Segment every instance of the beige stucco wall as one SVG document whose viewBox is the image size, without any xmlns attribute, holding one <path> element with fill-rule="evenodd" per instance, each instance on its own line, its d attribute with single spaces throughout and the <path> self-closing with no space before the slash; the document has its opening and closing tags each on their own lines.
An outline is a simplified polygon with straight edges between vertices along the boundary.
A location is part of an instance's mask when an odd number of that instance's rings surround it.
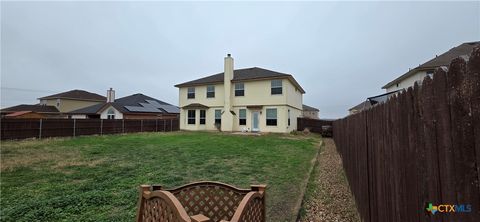
<svg viewBox="0 0 480 222">
<path fill-rule="evenodd" d="M 233 96 L 232 97 L 232 106 L 251 105 L 276 105 L 287 104 L 299 109 L 302 109 L 303 99 L 303 95 L 299 90 L 295 90 L 295 86 L 291 82 L 284 78 L 282 82 L 283 88 L 283 93 L 280 95 L 271 95 L 271 80 L 251 81 L 244 82 L 245 95 L 237 97 Z M 215 84 L 215 98 L 207 98 L 206 93 L 207 85 L 201 86 L 195 86 L 195 99 L 188 99 L 187 96 L 188 87 L 183 87 L 179 89 L 179 106 L 182 107 L 192 103 L 199 103 L 210 107 L 215 106 L 219 106 L 223 107 L 224 103 L 224 91 L 223 84 Z M 234 96 L 234 83 L 232 83 L 230 93 Z"/>
<path fill-rule="evenodd" d="M 43 104 L 57 107 L 57 110 L 58 108 L 60 112 L 68 112 L 79 109 L 98 104 L 103 102 L 85 101 L 78 100 L 64 99 L 49 99 L 47 100 L 41 100 L 40 103 Z M 59 103 L 58 107 L 57 105 L 57 100 Z"/>
<path fill-rule="evenodd" d="M 419 71 L 413 75 L 410 76 L 398 83 L 398 86 L 395 84 L 387 88 L 386 87 L 386 92 L 390 92 L 402 89 L 405 89 L 409 87 L 413 86 L 416 81 L 422 82 L 423 80 L 427 75 L 426 71 Z"/>
<path fill-rule="evenodd" d="M 181 109 L 180 116 L 180 128 L 184 130 L 217 130 L 214 125 L 215 110 L 220 109 L 224 113 L 222 116 L 222 125 L 227 121 L 232 122 L 232 131 L 241 131 L 245 127 L 250 131 L 252 128 L 252 114 L 253 110 L 245 108 L 247 106 L 256 105 L 263 106 L 259 110 L 261 113 L 259 117 L 259 127 L 261 132 L 288 132 L 296 130 L 297 120 L 302 114 L 303 95 L 288 79 L 282 79 L 282 95 L 271 95 L 271 80 L 249 81 L 244 82 L 245 96 L 234 97 L 234 92 L 235 88 L 233 82 L 230 92 L 232 96 L 231 103 L 232 109 L 237 114 L 230 117 L 225 110 L 224 103 L 225 101 L 223 84 L 215 84 L 215 98 L 206 98 L 206 92 L 207 86 L 195 86 L 195 99 L 187 99 L 187 93 L 188 87 L 183 87 L 179 89 L 179 106 L 182 107 L 194 103 L 199 103 L 210 107 L 206 112 L 206 125 L 199 125 L 200 111 L 196 109 L 196 125 L 187 124 L 187 110 Z M 266 126 L 266 108 L 277 108 L 277 126 Z M 239 126 L 239 109 L 243 108 L 247 110 L 246 126 Z M 288 127 L 288 111 L 290 109 L 291 123 Z"/>
<path fill-rule="evenodd" d="M 224 95 L 223 90 L 224 92 L 223 84 L 216 84 L 215 87 L 215 97 L 213 98 L 207 98 L 206 93 L 207 89 L 207 85 L 201 86 L 195 86 L 195 98 L 193 99 L 188 99 L 187 96 L 187 92 L 189 87 L 183 87 L 179 89 L 179 106 L 182 107 L 192 103 L 199 103 L 210 107 L 213 106 L 219 106 L 223 107 L 224 101 Z"/>
</svg>

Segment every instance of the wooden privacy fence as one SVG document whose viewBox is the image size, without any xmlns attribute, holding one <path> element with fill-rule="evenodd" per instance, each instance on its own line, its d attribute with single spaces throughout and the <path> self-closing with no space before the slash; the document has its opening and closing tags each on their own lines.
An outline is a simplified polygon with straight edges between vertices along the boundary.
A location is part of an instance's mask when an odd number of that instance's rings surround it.
<svg viewBox="0 0 480 222">
<path fill-rule="evenodd" d="M 123 119 L 119 120 L 107 119 L 1 119 L 1 140 L 14 139 L 36 138 L 57 137 L 73 137 L 83 135 L 95 135 L 140 132 L 162 132 L 175 131 L 179 130 L 179 118 L 174 118 L 172 119 Z"/>
<path fill-rule="evenodd" d="M 265 222 L 265 199 L 266 185 L 252 185 L 250 189 L 239 189 L 229 185 L 217 182 L 204 181 L 189 184 L 173 189 L 164 190 L 161 186 L 153 185 L 142 185 L 140 188 L 140 193 L 137 212 L 137 222 L 145 222 L 149 221 L 164 222 Z"/>
<path fill-rule="evenodd" d="M 343 165 L 352 191 L 355 197 L 357 207 L 363 221 L 480 221 L 480 87 L 480 48 L 475 48 L 472 53 L 468 62 L 461 58 L 454 59 L 451 63 L 449 69 L 437 69 L 432 79 L 426 76 L 421 87 L 416 85 L 387 101 L 370 109 L 334 122 L 333 126 L 334 138 L 338 150 L 343 160 Z M 443 204 L 458 205 L 457 212 L 437 212 L 432 216 L 426 209 L 430 202 L 434 206 Z M 459 212 L 462 204 L 464 211 L 472 212 Z"/>
<path fill-rule="evenodd" d="M 297 129 L 298 131 L 302 131 L 307 128 L 312 132 L 318 133 L 322 133 L 322 126 L 332 126 L 333 122 L 332 120 L 313 119 L 307 118 L 297 118 Z"/>
</svg>

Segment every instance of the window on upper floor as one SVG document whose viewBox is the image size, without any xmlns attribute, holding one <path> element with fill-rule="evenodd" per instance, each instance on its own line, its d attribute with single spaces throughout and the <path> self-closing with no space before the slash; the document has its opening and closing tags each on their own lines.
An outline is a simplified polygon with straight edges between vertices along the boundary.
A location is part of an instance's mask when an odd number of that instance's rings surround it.
<svg viewBox="0 0 480 222">
<path fill-rule="evenodd" d="M 195 98 L 195 88 L 193 87 L 189 87 L 187 93 L 187 97 L 188 99 L 192 99 Z"/>
<path fill-rule="evenodd" d="M 271 80 L 271 95 L 283 94 L 282 93 L 282 80 L 280 79 L 274 79 L 276 80 Z"/>
<path fill-rule="evenodd" d="M 246 125 L 246 109 L 240 109 L 239 112 L 239 125 Z"/>
<path fill-rule="evenodd" d="M 268 109 L 267 107 L 266 112 L 266 125 L 269 126 L 277 126 L 277 110 L 276 108 L 272 108 Z"/>
<path fill-rule="evenodd" d="M 211 85 L 209 86 L 207 86 L 207 92 L 206 97 L 209 98 L 214 98 L 215 96 L 215 86 Z"/>
<path fill-rule="evenodd" d="M 196 114 L 196 110 L 188 110 L 188 124 L 195 124 Z"/>
<path fill-rule="evenodd" d="M 206 110 L 200 110 L 200 125 L 205 125 L 206 119 L 205 120 L 206 116 Z"/>
<path fill-rule="evenodd" d="M 244 83 L 235 83 L 235 96 L 244 96 Z"/>
</svg>

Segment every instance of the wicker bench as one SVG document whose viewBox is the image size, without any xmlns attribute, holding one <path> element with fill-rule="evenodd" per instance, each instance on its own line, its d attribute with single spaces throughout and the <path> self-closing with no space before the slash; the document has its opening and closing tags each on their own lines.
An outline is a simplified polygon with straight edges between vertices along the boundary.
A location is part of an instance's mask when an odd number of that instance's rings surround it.
<svg viewBox="0 0 480 222">
<path fill-rule="evenodd" d="M 265 222 L 265 197 L 266 185 L 252 185 L 250 189 L 239 189 L 227 184 L 217 182 L 203 181 L 185 185 L 172 189 L 163 189 L 158 185 L 144 185 L 140 186 L 140 194 L 137 213 L 137 222 L 151 221 L 154 222 L 194 222 Z"/>
</svg>

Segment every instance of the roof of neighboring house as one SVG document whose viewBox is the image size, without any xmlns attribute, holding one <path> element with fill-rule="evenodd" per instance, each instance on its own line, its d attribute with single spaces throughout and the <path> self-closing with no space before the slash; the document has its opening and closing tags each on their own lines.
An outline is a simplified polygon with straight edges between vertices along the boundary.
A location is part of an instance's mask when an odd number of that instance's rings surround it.
<svg viewBox="0 0 480 222">
<path fill-rule="evenodd" d="M 385 102 L 392 96 L 396 94 L 395 93 L 399 92 L 401 90 L 395 90 L 397 91 L 393 91 L 385 93 L 380 95 L 374 96 L 367 98 L 367 99 L 370 103 L 374 105 L 375 104 Z"/>
<path fill-rule="evenodd" d="M 303 111 L 319 111 L 319 109 L 313 107 L 303 104 L 302 108 L 303 106 Z"/>
<path fill-rule="evenodd" d="M 356 111 L 360 111 L 371 107 L 372 106 L 370 102 L 371 101 L 365 101 L 349 109 L 349 111 L 356 110 Z"/>
<path fill-rule="evenodd" d="M 59 113 L 59 111 L 55 106 L 41 105 L 32 105 L 22 104 L 20 105 L 19 105 L 2 109 L 0 112 L 5 113 L 24 111 L 30 111 L 40 113 Z"/>
<path fill-rule="evenodd" d="M 32 111 L 19 111 L 11 113 L 10 113 L 4 116 L 9 117 L 14 117 L 23 115 L 28 113 L 32 113 Z"/>
<path fill-rule="evenodd" d="M 148 96 L 139 93 L 117 99 L 111 103 L 103 103 L 94 105 L 80 109 L 69 112 L 71 114 L 97 114 L 105 109 L 110 106 L 112 106 L 120 112 L 123 113 L 179 113 L 179 108 L 170 104 Z"/>
<path fill-rule="evenodd" d="M 72 90 L 70 91 L 64 92 L 52 95 L 39 98 L 40 99 L 70 99 L 79 100 L 96 101 L 105 102 L 107 98 L 98 94 L 82 90 Z"/>
<path fill-rule="evenodd" d="M 402 75 L 390 82 L 381 88 L 385 89 L 391 86 L 400 82 L 410 76 L 413 75 L 419 71 L 428 70 L 433 70 L 441 66 L 449 66 L 450 62 L 454 59 L 460 56 L 468 56 L 475 46 L 480 46 L 480 41 L 475 41 L 477 42 L 472 42 L 464 43 L 458 46 L 453 48 L 446 52 L 424 63 Z"/>
<path fill-rule="evenodd" d="M 234 70 L 234 76 L 231 82 L 248 81 L 264 79 L 271 79 L 286 78 L 290 80 L 302 93 L 306 93 L 303 89 L 293 77 L 292 75 L 278 72 L 257 67 L 252 67 L 254 68 L 250 68 L 240 69 Z M 201 85 L 219 83 L 224 83 L 224 72 L 198 79 L 190 81 L 175 85 L 175 87 L 181 87 Z"/>
</svg>

